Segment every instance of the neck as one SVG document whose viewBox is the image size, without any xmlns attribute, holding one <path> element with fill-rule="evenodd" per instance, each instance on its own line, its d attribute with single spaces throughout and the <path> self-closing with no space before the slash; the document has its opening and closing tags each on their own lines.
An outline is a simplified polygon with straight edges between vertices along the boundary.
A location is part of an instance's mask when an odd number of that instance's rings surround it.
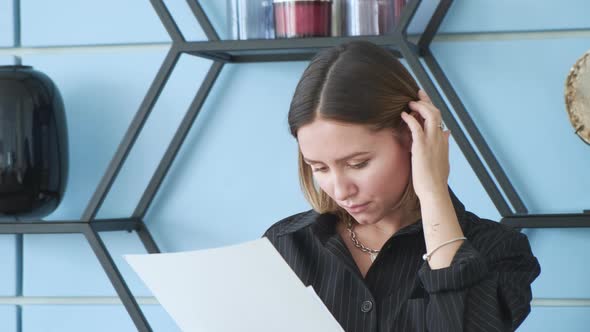
<svg viewBox="0 0 590 332">
<path fill-rule="evenodd" d="M 399 230 L 415 221 L 408 217 L 406 213 L 400 209 L 393 214 L 385 217 L 376 223 L 369 225 L 365 225 L 355 224 L 355 231 L 363 244 L 371 248 L 381 248 L 384 243 Z"/>
<path fill-rule="evenodd" d="M 389 238 L 399 230 L 412 222 L 407 218 L 405 218 L 405 214 L 400 211 L 393 215 L 385 217 L 376 223 L 371 225 L 363 225 L 367 233 L 372 233 L 376 235 L 379 234 L 383 234 Z"/>
</svg>

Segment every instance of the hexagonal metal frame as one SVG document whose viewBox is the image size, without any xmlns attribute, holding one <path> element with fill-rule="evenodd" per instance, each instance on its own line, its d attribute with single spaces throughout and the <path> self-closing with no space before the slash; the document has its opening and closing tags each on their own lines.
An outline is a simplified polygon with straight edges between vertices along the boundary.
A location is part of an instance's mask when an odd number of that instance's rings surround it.
<svg viewBox="0 0 590 332">
<path fill-rule="evenodd" d="M 435 105 L 440 109 L 445 123 L 452 132 L 455 140 L 503 218 L 501 222 L 517 228 L 552 227 L 590 227 L 590 211 L 586 210 L 581 214 L 547 214 L 531 215 L 518 195 L 475 125 L 429 48 L 434 37 L 453 0 L 440 0 L 428 24 L 416 43 L 409 42 L 406 30 L 423 0 L 410 0 L 404 9 L 400 21 L 393 34 L 384 36 L 336 37 L 259 40 L 221 40 L 198 1 L 187 0 L 188 5 L 207 37 L 207 41 L 192 42 L 186 41 L 162 0 L 150 0 L 152 5 L 172 40 L 172 45 L 108 167 L 85 210 L 80 220 L 47 222 L 43 221 L 0 222 L 0 234 L 30 234 L 79 233 L 85 236 L 138 330 L 143 331 L 153 331 L 139 307 L 99 235 L 103 231 L 136 231 L 148 253 L 160 252 L 143 221 L 146 213 L 225 63 L 236 63 L 308 60 L 319 50 L 354 40 L 367 40 L 390 50 L 393 54 L 406 60 L 410 68 Z M 212 60 L 212 64 L 131 217 L 116 219 L 96 219 L 96 215 L 102 204 L 180 57 L 184 53 Z M 471 145 L 443 98 L 444 94 L 490 170 L 490 174 Z M 425 69 L 431 73 L 443 94 L 437 88 Z M 493 179 L 492 174 L 499 184 L 499 189 Z M 500 191 L 500 187 L 505 194 L 507 201 Z M 22 295 L 22 288 L 18 291 Z"/>
</svg>

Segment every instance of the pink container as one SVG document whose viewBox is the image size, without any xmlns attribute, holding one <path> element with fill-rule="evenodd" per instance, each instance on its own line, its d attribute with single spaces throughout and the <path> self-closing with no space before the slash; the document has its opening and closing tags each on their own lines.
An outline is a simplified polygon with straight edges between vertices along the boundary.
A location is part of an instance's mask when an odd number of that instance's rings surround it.
<svg viewBox="0 0 590 332">
<path fill-rule="evenodd" d="M 332 0 L 274 0 L 273 3 L 275 18 L 275 34 L 277 38 L 317 37 L 326 37 L 331 35 L 331 18 Z"/>
</svg>

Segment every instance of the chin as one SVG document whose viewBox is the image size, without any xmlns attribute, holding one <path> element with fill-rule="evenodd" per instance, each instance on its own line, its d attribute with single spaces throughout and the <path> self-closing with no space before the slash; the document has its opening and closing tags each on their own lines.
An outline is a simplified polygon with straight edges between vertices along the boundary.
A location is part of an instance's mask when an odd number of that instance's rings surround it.
<svg viewBox="0 0 590 332">
<path fill-rule="evenodd" d="M 354 216 L 352 217 L 360 224 L 365 225 L 369 225 L 377 223 L 380 219 L 376 218 L 372 215 L 366 215 L 360 214 L 362 215 Z"/>
<path fill-rule="evenodd" d="M 366 211 L 368 212 L 361 213 L 357 215 L 352 215 L 352 216 L 359 224 L 366 225 L 371 225 L 376 224 L 380 221 L 384 219 L 386 216 L 386 214 L 372 211 Z"/>
</svg>

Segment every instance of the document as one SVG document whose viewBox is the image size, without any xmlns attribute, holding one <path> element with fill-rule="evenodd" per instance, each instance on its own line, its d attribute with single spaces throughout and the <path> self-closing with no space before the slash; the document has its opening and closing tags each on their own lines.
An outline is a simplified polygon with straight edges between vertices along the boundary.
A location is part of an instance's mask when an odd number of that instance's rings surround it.
<svg viewBox="0 0 590 332">
<path fill-rule="evenodd" d="M 306 332 L 310 331 L 327 332 L 343 332 L 342 328 L 312 289 L 305 286 L 266 237 L 256 240 L 226 247 L 184 252 L 135 255 L 124 255 L 127 261 L 183 332 L 251 332 Z"/>
</svg>

